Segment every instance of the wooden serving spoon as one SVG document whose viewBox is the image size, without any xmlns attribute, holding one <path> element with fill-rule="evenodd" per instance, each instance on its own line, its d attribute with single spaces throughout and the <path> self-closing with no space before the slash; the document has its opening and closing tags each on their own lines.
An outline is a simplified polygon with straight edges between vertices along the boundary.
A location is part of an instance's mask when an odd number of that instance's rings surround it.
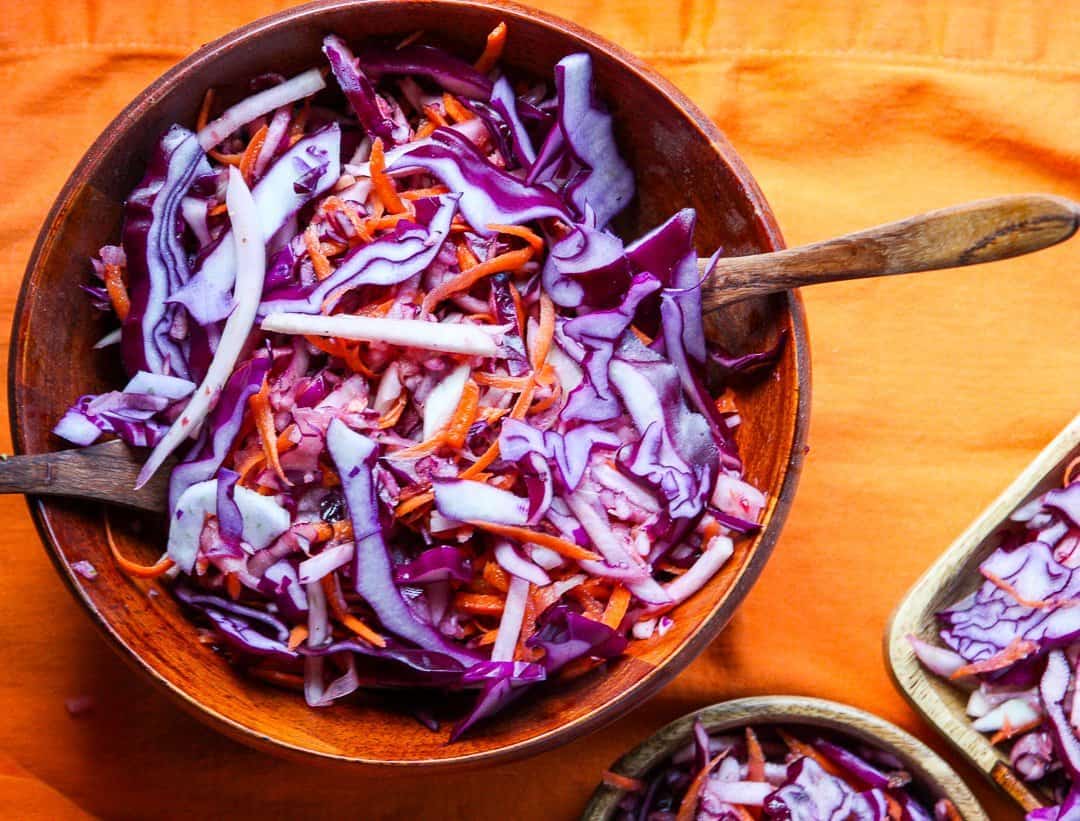
<svg viewBox="0 0 1080 821">
<path fill-rule="evenodd" d="M 1080 225 L 1080 204 L 1050 195 L 1013 195 L 978 201 L 931 212 L 826 241 L 766 254 L 719 259 L 709 273 L 707 260 L 698 260 L 705 281 L 702 286 L 705 313 L 735 301 L 819 283 L 945 269 L 1004 259 L 1036 251 L 1070 238 Z M 133 489 L 145 455 L 116 440 L 84 448 L 26 456 L 7 457 L 0 462 L 0 492 L 66 496 L 102 501 L 154 512 L 165 512 L 169 473 L 167 466 L 157 472 L 152 480 L 138 491 Z"/>
</svg>

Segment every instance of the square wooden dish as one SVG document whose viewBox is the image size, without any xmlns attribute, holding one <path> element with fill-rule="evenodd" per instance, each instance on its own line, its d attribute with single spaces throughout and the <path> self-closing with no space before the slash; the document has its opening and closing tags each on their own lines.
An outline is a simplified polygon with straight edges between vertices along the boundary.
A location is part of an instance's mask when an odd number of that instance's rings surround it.
<svg viewBox="0 0 1080 821">
<path fill-rule="evenodd" d="M 907 638 L 910 634 L 933 643 L 939 643 L 936 612 L 972 592 L 983 581 L 977 567 L 999 544 L 999 532 L 1009 525 L 1009 515 L 1026 502 L 1060 484 L 1062 473 L 1071 460 L 1080 455 L 1080 419 L 1078 415 L 944 553 L 915 584 L 896 609 L 885 635 L 886 662 L 895 683 L 909 703 L 976 767 L 1027 811 L 1043 806 L 1043 797 L 1028 788 L 1010 767 L 1007 756 L 971 726 L 971 720 L 966 714 L 966 693 L 923 668 L 916 657 Z"/>
</svg>

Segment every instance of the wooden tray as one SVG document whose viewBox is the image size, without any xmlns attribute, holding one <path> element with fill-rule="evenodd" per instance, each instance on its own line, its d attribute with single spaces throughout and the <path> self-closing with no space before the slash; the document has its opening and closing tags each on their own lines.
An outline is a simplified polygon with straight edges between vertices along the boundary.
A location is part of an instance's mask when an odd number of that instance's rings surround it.
<svg viewBox="0 0 1080 821">
<path fill-rule="evenodd" d="M 999 544 L 997 535 L 1016 508 L 1060 483 L 1063 470 L 1080 452 L 1080 416 L 1077 416 L 919 579 L 896 609 L 885 634 L 886 662 L 895 683 L 909 703 L 978 769 L 1027 811 L 1043 805 L 1045 798 L 1029 789 L 1009 766 L 1007 756 L 991 744 L 987 737 L 973 729 L 965 711 L 966 697 L 963 691 L 923 668 L 906 638 L 912 634 L 926 641 L 939 643 L 935 612 L 972 592 L 982 582 L 977 567 Z"/>
</svg>

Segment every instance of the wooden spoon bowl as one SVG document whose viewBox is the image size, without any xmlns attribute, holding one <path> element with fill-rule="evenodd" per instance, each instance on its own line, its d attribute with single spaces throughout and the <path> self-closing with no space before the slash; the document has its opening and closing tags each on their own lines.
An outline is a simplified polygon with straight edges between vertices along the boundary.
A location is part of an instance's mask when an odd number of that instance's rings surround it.
<svg viewBox="0 0 1080 821">
<path fill-rule="evenodd" d="M 319 62 L 321 37 L 332 31 L 350 39 L 423 31 L 468 55 L 479 50 L 488 31 L 502 19 L 511 30 L 506 62 L 518 70 L 549 79 L 555 61 L 581 49 L 593 54 L 600 95 L 614 110 L 619 144 L 638 175 L 639 197 L 618 229 L 626 236 L 637 235 L 686 205 L 698 209 L 697 243 L 703 255 L 720 246 L 738 255 L 777 250 L 783 243 L 771 212 L 753 179 L 715 126 L 677 90 L 620 48 L 567 22 L 528 8 L 458 0 L 339 0 L 308 5 L 260 20 L 200 49 L 152 85 L 118 116 L 82 159 L 50 212 L 29 263 L 14 324 L 9 375 L 13 437 L 19 453 L 41 453 L 62 447 L 49 431 L 73 398 L 122 384 L 115 354 L 93 351 L 91 345 L 109 329 L 77 286 L 87 278 L 90 255 L 118 238 L 123 200 L 142 175 L 150 149 L 171 122 L 193 123 L 205 88 L 214 86 L 227 100 L 238 95 L 247 79 L 268 70 L 291 74 Z M 809 361 L 802 307 L 796 294 L 784 294 L 742 304 L 709 320 L 711 334 L 733 354 L 762 347 L 784 332 L 788 339 L 775 370 L 736 394 L 743 421 L 737 436 L 750 481 L 769 494 L 763 529 L 752 539 L 742 539 L 724 571 L 675 614 L 675 625 L 665 636 L 633 644 L 627 657 L 570 682 L 548 684 L 460 742 L 448 745 L 446 727 L 437 733 L 367 697 L 326 709 L 310 710 L 299 695 L 242 676 L 198 639 L 197 630 L 167 593 L 127 579 L 110 558 L 104 538 L 102 506 L 62 499 L 31 498 L 30 510 L 59 572 L 116 649 L 194 715 L 241 741 L 298 757 L 401 769 L 488 764 L 532 754 L 569 741 L 620 716 L 671 680 L 719 633 L 758 576 L 777 539 L 792 500 L 803 455 L 809 408 Z M 113 522 L 121 548 L 131 557 L 150 562 L 162 552 L 162 523 L 114 510 Z M 70 570 L 71 562 L 92 561 L 100 575 L 89 582 Z"/>
<path fill-rule="evenodd" d="M 844 704 L 820 699 L 790 696 L 767 696 L 738 699 L 712 705 L 678 719 L 658 731 L 612 765 L 611 772 L 640 780 L 677 752 L 692 743 L 694 722 L 699 718 L 710 733 L 736 731 L 747 726 L 780 725 L 787 728 L 829 731 L 891 754 L 898 759 L 928 800 L 950 799 L 965 821 L 988 821 L 988 817 L 961 778 L 935 753 L 921 742 L 894 725 L 872 714 Z M 581 817 L 581 821 L 604 821 L 616 817 L 616 809 L 625 792 L 602 783 L 596 790 Z"/>
</svg>

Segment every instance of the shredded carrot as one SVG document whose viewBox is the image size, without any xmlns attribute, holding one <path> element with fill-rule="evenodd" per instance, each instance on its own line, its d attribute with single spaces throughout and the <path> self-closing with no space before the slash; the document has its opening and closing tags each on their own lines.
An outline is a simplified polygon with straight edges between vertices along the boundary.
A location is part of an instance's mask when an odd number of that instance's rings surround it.
<svg viewBox="0 0 1080 821">
<path fill-rule="evenodd" d="M 547 410 L 555 404 L 561 398 L 562 392 L 561 385 L 556 385 L 547 397 L 531 405 L 528 412 L 535 414 L 541 413 Z"/>
<path fill-rule="evenodd" d="M 536 336 L 536 341 L 530 354 L 530 361 L 535 372 L 540 370 L 546 362 L 554 334 L 556 314 L 553 302 L 546 293 L 542 292 L 540 298 L 540 318 Z"/>
<path fill-rule="evenodd" d="M 1055 600 L 1031 600 L 1024 598 L 1012 584 L 989 571 L 984 568 L 980 568 L 980 572 L 993 584 L 1011 596 L 1022 606 L 1034 609 L 1045 609 L 1080 605 L 1080 600 L 1073 599 Z"/>
<path fill-rule="evenodd" d="M 479 264 L 479 260 L 468 244 L 463 240 L 456 243 L 456 252 L 458 264 L 461 271 L 469 270 Z"/>
<path fill-rule="evenodd" d="M 475 641 L 476 646 L 487 646 L 493 644 L 497 638 L 498 632 L 498 628 L 495 629 L 487 630 L 482 633 L 479 639 Z"/>
<path fill-rule="evenodd" d="M 395 510 L 395 517 L 399 518 L 403 518 L 430 503 L 434 501 L 434 494 L 430 491 L 426 491 L 417 494 L 400 503 Z"/>
<path fill-rule="evenodd" d="M 616 631 L 626 615 L 631 599 L 630 591 L 621 584 L 617 584 L 612 591 L 602 617 L 603 623 L 612 629 Z"/>
<path fill-rule="evenodd" d="M 448 122 L 439 110 L 433 106 L 427 105 L 422 107 L 423 113 L 428 120 L 435 128 L 449 126 Z"/>
<path fill-rule="evenodd" d="M 211 109 L 214 97 L 214 92 L 213 88 L 208 88 L 204 94 L 197 117 L 196 126 L 196 132 L 201 131 L 205 128 L 209 121 L 209 113 Z"/>
<path fill-rule="evenodd" d="M 507 37 L 507 28 L 505 22 L 499 22 L 497 26 L 488 34 L 484 50 L 474 65 L 477 71 L 485 74 L 491 70 L 501 58 Z"/>
<path fill-rule="evenodd" d="M 277 446 L 278 435 L 275 428 L 273 413 L 269 400 L 269 380 L 264 380 L 260 390 L 250 396 L 249 403 L 266 459 L 282 483 L 286 486 L 293 485 L 286 477 L 280 461 L 280 456 Z"/>
<path fill-rule="evenodd" d="M 374 379 L 376 375 L 359 359 L 358 347 L 359 343 L 352 345 L 342 340 L 333 340 L 328 338 L 312 335 L 306 335 L 305 339 L 319 350 L 341 359 L 353 370 L 370 379 Z"/>
<path fill-rule="evenodd" d="M 504 594 L 508 592 L 509 586 L 509 580 L 506 573 L 503 569 L 497 562 L 489 560 L 485 563 L 482 575 L 483 579 L 493 588 Z"/>
<path fill-rule="evenodd" d="M 217 216 L 223 214 L 227 212 L 227 204 L 223 202 L 207 210 L 207 216 Z"/>
<path fill-rule="evenodd" d="M 1042 724 L 1042 719 L 1038 718 L 1030 722 L 1023 723 L 1015 727 L 1005 718 L 1001 729 L 991 737 L 991 744 L 995 745 L 1036 728 Z"/>
<path fill-rule="evenodd" d="M 733 413 L 737 411 L 734 391 L 728 386 L 721 395 L 714 400 L 714 406 L 719 413 Z"/>
<path fill-rule="evenodd" d="M 530 382 L 530 377 L 526 376 L 520 377 L 515 377 L 490 374 L 479 372 L 474 375 L 475 381 L 481 385 L 517 392 L 524 390 Z"/>
<path fill-rule="evenodd" d="M 469 521 L 468 524 L 480 529 L 523 543 L 529 543 L 547 547 L 568 558 L 580 561 L 591 560 L 600 560 L 600 556 L 571 542 L 544 532 L 523 527 L 508 525 L 500 525 L 487 522 Z"/>
<path fill-rule="evenodd" d="M 887 807 L 887 818 L 891 821 L 902 821 L 904 813 L 902 805 L 894 798 L 886 792 L 884 794 Z"/>
<path fill-rule="evenodd" d="M 604 606 L 591 595 L 581 584 L 569 590 L 567 595 L 574 599 L 581 605 L 586 616 L 596 621 L 602 621 L 603 615 L 605 611 Z"/>
<path fill-rule="evenodd" d="M 527 413 L 530 407 L 535 388 L 535 380 L 531 378 L 523 389 L 510 412 L 510 417 L 516 419 L 523 419 Z"/>
<path fill-rule="evenodd" d="M 357 617 L 346 610 L 335 575 L 331 574 L 321 580 L 331 612 L 342 625 L 372 645 L 382 648 L 386 646 L 386 640 Z"/>
<path fill-rule="evenodd" d="M 253 452 L 243 463 L 236 468 L 239 475 L 239 481 L 242 485 L 250 472 L 266 462 L 266 454 L 265 450 Z M 295 447 L 297 443 L 291 438 L 298 428 L 292 423 L 277 436 L 275 446 L 279 455 Z"/>
<path fill-rule="evenodd" d="M 748 758 L 748 764 L 747 779 L 751 781 L 756 781 L 760 782 L 765 781 L 765 759 L 763 751 L 758 739 L 752 728 L 748 726 L 745 730 Z"/>
<path fill-rule="evenodd" d="M 369 164 L 373 186 L 377 195 L 389 212 L 396 213 L 402 213 L 408 211 L 400 198 L 393 182 L 385 173 L 385 156 L 381 138 L 375 138 L 372 144 L 371 154 Z"/>
<path fill-rule="evenodd" d="M 534 660 L 542 651 L 536 648 L 527 647 L 527 642 L 534 634 L 536 630 L 536 621 L 540 611 L 537 606 L 536 587 L 530 583 L 530 591 L 526 601 L 524 614 L 517 644 L 514 655 L 517 660 Z"/>
<path fill-rule="evenodd" d="M 503 599 L 495 595 L 472 593 L 458 593 L 455 597 L 454 602 L 455 608 L 463 612 L 475 615 L 500 615 L 503 611 L 505 603 Z"/>
<path fill-rule="evenodd" d="M 488 466 L 498 458 L 499 454 L 499 442 L 496 438 L 484 453 L 471 465 L 463 471 L 459 473 L 459 478 L 468 479 L 475 479 L 477 475 L 484 471 Z"/>
<path fill-rule="evenodd" d="M 465 384 L 460 401 L 452 417 L 445 430 L 445 440 L 447 445 L 456 449 L 462 449 L 469 431 L 476 419 L 479 407 L 479 388 L 473 379 L 469 379 Z"/>
<path fill-rule="evenodd" d="M 415 189 L 401 193 L 400 196 L 406 200 L 413 200 L 437 196 L 449 193 L 450 189 L 442 184 L 422 189 Z"/>
<path fill-rule="evenodd" d="M 303 137 L 305 127 L 310 114 L 311 106 L 310 98 L 306 98 L 299 112 L 294 116 L 289 129 L 289 143 L 291 147 Z"/>
<path fill-rule="evenodd" d="M 333 270 L 327 257 L 323 252 L 317 228 L 314 224 L 310 224 L 304 232 L 304 241 L 316 278 L 321 281 L 330 276 Z"/>
<path fill-rule="evenodd" d="M 950 679 L 957 679 L 966 676 L 997 671 L 1026 658 L 1038 650 L 1038 645 L 1034 642 L 1014 637 L 1012 641 L 1002 650 L 982 661 L 968 664 L 961 667 L 951 674 Z"/>
<path fill-rule="evenodd" d="M 1076 478 L 1077 469 L 1080 468 L 1080 456 L 1076 456 L 1067 466 L 1063 474 L 1063 486 L 1069 486 Z"/>
<path fill-rule="evenodd" d="M 639 792 L 644 790 L 645 785 L 641 780 L 627 776 L 605 769 L 602 773 L 602 779 L 603 783 L 615 789 L 623 790 L 629 792 Z"/>
<path fill-rule="evenodd" d="M 710 773 L 721 760 L 728 754 L 729 750 L 723 750 L 714 758 L 697 774 L 688 787 L 678 811 L 675 821 L 690 821 L 694 818 L 701 793 Z"/>
<path fill-rule="evenodd" d="M 445 432 L 441 431 L 430 439 L 401 449 L 389 455 L 395 458 L 403 457 L 410 458 L 417 456 L 424 455 L 438 449 L 446 443 L 446 436 Z"/>
<path fill-rule="evenodd" d="M 119 266 L 112 264 L 106 264 L 104 268 L 104 284 L 111 303 L 118 318 L 123 322 L 127 317 L 130 311 L 130 300 L 123 276 L 123 271 Z"/>
<path fill-rule="evenodd" d="M 456 123 L 464 122 L 469 120 L 474 119 L 474 115 L 455 97 L 448 92 L 443 94 L 442 100 L 444 109 L 448 117 Z"/>
<path fill-rule="evenodd" d="M 122 556 L 114 540 L 107 511 L 104 515 L 104 524 L 107 544 L 114 559 L 123 572 L 132 577 L 151 579 L 160 577 L 174 566 L 173 560 L 166 556 L 152 566 L 141 565 Z"/>
<path fill-rule="evenodd" d="M 426 119 L 417 129 L 413 138 L 414 141 L 424 139 L 431 135 L 436 129 L 438 125 L 430 119 Z M 425 106 L 425 114 L 427 108 Z"/>
<path fill-rule="evenodd" d="M 812 746 L 801 741 L 780 728 L 776 728 L 776 731 L 791 751 L 796 755 L 811 759 L 831 775 L 843 778 L 843 774 L 831 761 L 821 754 Z"/>
<path fill-rule="evenodd" d="M 403 390 L 394 403 L 379 419 L 376 425 L 377 429 L 384 430 L 391 428 L 399 421 L 408 401 L 406 393 Z"/>
<path fill-rule="evenodd" d="M 259 129 L 252 137 L 242 155 L 239 165 L 239 169 L 249 186 L 253 180 L 255 163 L 265 142 L 268 131 L 268 125 L 264 124 Z"/>
<path fill-rule="evenodd" d="M 239 599 L 242 591 L 242 587 L 240 579 L 237 573 L 233 572 L 227 572 L 224 577 L 226 591 L 233 600 Z"/>
<path fill-rule="evenodd" d="M 479 415 L 481 420 L 489 424 L 499 420 L 509 412 L 508 409 L 492 407 L 487 407 L 482 409 Z"/>
<path fill-rule="evenodd" d="M 288 640 L 287 645 L 290 650 L 294 650 L 302 644 L 308 638 L 309 632 L 308 627 L 304 625 L 297 625 L 291 629 Z"/>
<path fill-rule="evenodd" d="M 544 245 L 544 240 L 530 229 L 524 226 L 514 225 L 491 224 L 486 227 L 501 234 L 505 234 L 515 236 L 524 240 L 530 245 L 535 254 L 539 254 L 543 251 Z"/>
<path fill-rule="evenodd" d="M 501 254 L 485 261 L 443 282 L 428 292 L 423 301 L 422 310 L 429 314 L 437 304 L 453 294 L 467 290 L 483 278 L 502 272 L 515 271 L 531 259 L 532 255 L 531 249 L 522 249 Z"/>
<path fill-rule="evenodd" d="M 653 339 L 643 332 L 634 325 L 630 325 L 630 329 L 634 334 L 643 344 L 648 345 L 652 343 Z"/>
</svg>

